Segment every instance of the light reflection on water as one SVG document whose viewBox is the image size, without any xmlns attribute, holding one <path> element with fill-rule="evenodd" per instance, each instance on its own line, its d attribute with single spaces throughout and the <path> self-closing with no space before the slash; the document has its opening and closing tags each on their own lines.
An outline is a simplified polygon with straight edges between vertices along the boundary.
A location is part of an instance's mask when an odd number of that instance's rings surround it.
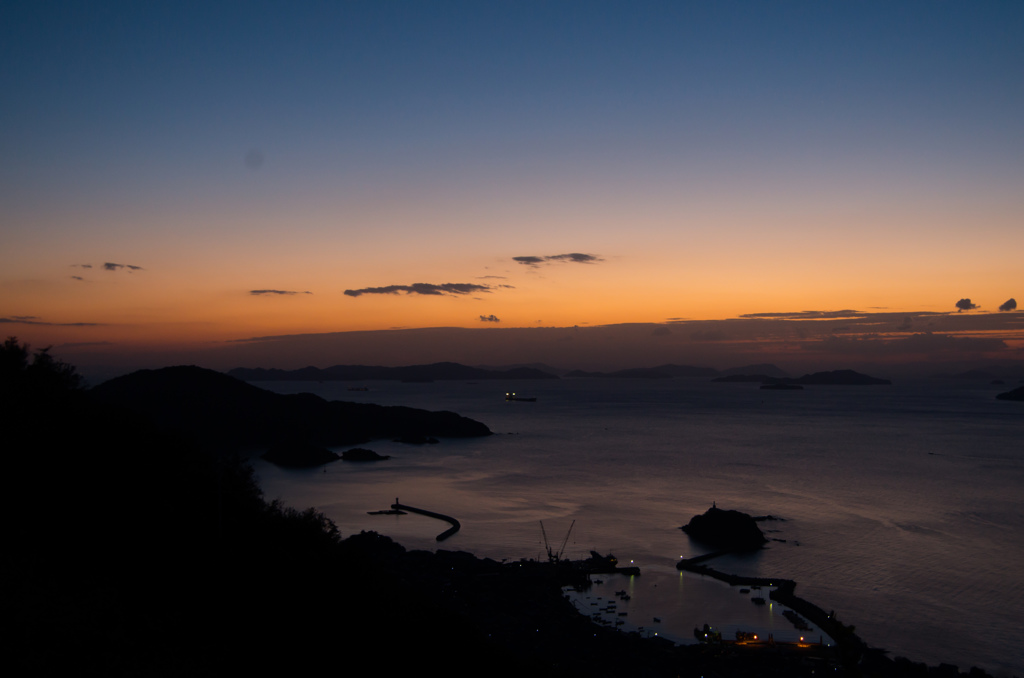
<svg viewBox="0 0 1024 678">
<path fill-rule="evenodd" d="M 577 521 L 565 555 L 586 558 L 590 549 L 637 561 L 645 573 L 674 575 L 675 561 L 701 553 L 677 528 L 712 504 L 784 519 L 761 524 L 776 541 L 754 556 L 721 558 L 712 566 L 739 574 L 786 577 L 798 581 L 797 594 L 836 614 L 870 643 L 915 660 L 1003 668 L 1024 675 L 1024 652 L 1014 632 L 1024 605 L 1024 517 L 1018 497 L 1024 484 L 1023 417 L 1018 404 L 996 401 L 986 390 L 916 384 L 888 387 L 821 387 L 795 392 L 763 392 L 749 385 L 712 384 L 699 380 L 617 381 L 564 380 L 507 384 L 376 382 L 370 392 L 346 392 L 347 383 L 261 383 L 278 392 L 312 391 L 329 398 L 452 410 L 487 423 L 496 436 L 417 447 L 382 441 L 367 446 L 393 459 L 377 464 L 334 463 L 324 471 L 284 471 L 259 461 L 255 465 L 268 498 L 280 497 L 296 507 L 316 506 L 336 522 L 344 535 L 372 528 L 411 548 L 466 550 L 500 560 L 544 556 L 539 521 L 543 519 L 550 540 L 560 542 L 573 519 Z M 704 622 L 728 628 L 750 603 L 701 577 L 687 576 L 687 592 L 708 586 L 709 595 L 666 596 L 668 608 L 636 617 L 685 615 L 678 635 L 688 638 Z M 448 526 L 421 516 L 368 516 L 365 512 L 387 508 L 398 497 L 405 503 L 458 517 L 463 530 L 439 546 L 433 538 Z M 505 389 L 539 397 L 536 403 L 504 402 Z M 705 618 L 720 608 L 725 621 Z"/>
<path fill-rule="evenodd" d="M 619 625 L 621 630 L 648 636 L 656 635 L 680 644 L 693 644 L 697 642 L 692 632 L 707 624 L 721 632 L 723 640 L 734 640 L 738 631 L 758 634 L 759 639 L 768 640 L 769 634 L 776 642 L 796 642 L 804 638 L 809 641 L 831 644 L 832 640 L 813 624 L 808 631 L 800 631 L 782 614 L 786 608 L 768 598 L 770 587 L 751 590 L 747 587 L 733 586 L 717 580 L 690 573 L 653 568 L 643 571 L 642 576 L 610 575 L 596 575 L 592 578 L 599 581 L 590 590 L 579 592 L 567 588 L 566 592 L 577 609 L 607 626 Z M 768 601 L 763 605 L 755 605 L 751 599 L 760 595 Z M 615 594 L 626 591 L 629 599 Z"/>
</svg>

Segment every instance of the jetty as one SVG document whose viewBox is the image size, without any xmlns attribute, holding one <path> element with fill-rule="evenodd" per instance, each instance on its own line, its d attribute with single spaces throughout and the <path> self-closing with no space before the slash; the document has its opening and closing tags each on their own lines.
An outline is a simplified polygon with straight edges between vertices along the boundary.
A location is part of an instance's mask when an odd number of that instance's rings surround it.
<svg viewBox="0 0 1024 678">
<path fill-rule="evenodd" d="M 413 507 L 399 503 L 397 496 L 396 501 L 391 505 L 391 509 L 413 513 L 444 521 L 452 525 L 449 529 L 436 536 L 436 541 L 443 541 L 460 531 L 461 525 L 456 518 L 435 512 Z"/>
</svg>

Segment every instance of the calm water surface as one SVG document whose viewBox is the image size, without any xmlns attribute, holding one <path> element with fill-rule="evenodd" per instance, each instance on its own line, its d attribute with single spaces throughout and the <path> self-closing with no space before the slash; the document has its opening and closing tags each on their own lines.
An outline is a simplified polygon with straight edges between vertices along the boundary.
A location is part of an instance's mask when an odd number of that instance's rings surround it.
<svg viewBox="0 0 1024 678">
<path fill-rule="evenodd" d="M 677 528 L 711 505 L 779 518 L 761 525 L 773 542 L 754 556 L 719 558 L 712 566 L 736 573 L 796 579 L 797 593 L 854 625 L 865 641 L 916 661 L 977 665 L 997 673 L 1024 675 L 1021 618 L 1024 608 L 1024 406 L 993 399 L 1000 387 L 943 382 L 900 383 L 889 387 L 809 387 L 802 391 L 762 391 L 755 385 L 673 380 L 582 380 L 412 384 L 368 381 L 369 392 L 347 391 L 351 383 L 271 382 L 256 384 L 281 393 L 313 392 L 326 398 L 454 411 L 488 424 L 495 436 L 416 447 L 381 440 L 367 446 L 392 460 L 373 464 L 336 463 L 311 471 L 286 471 L 261 461 L 254 462 L 265 493 L 297 507 L 315 506 L 336 522 L 344 535 L 372 528 L 410 548 L 438 548 L 433 538 L 447 526 L 422 516 L 368 516 L 367 511 L 387 508 L 394 500 L 458 517 L 463 529 L 441 547 L 498 559 L 544 556 L 540 520 L 557 548 L 575 519 L 565 550 L 568 557 L 585 557 L 591 548 L 640 565 L 641 578 L 612 577 L 575 603 L 589 615 L 618 602 L 604 617 L 625 621 L 624 627 L 691 643 L 693 627 L 709 623 L 729 638 L 738 628 L 792 640 L 800 635 L 775 606 L 754 606 L 736 587 L 674 570 L 676 560 L 704 552 Z M 535 403 L 503 401 L 506 389 L 539 399 Z M 632 597 L 627 603 L 612 594 L 625 588 Z"/>
</svg>

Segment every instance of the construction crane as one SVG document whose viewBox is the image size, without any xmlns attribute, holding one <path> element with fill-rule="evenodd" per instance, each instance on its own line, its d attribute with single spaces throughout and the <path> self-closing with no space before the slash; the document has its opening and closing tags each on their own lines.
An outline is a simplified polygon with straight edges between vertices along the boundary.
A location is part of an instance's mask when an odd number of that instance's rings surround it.
<svg viewBox="0 0 1024 678">
<path fill-rule="evenodd" d="M 567 543 L 576 520 L 573 520 L 558 552 L 557 553 L 553 551 L 549 544 L 545 529 L 543 525 L 543 521 L 539 521 L 549 562 L 554 563 L 559 563 L 564 554 Z"/>
</svg>

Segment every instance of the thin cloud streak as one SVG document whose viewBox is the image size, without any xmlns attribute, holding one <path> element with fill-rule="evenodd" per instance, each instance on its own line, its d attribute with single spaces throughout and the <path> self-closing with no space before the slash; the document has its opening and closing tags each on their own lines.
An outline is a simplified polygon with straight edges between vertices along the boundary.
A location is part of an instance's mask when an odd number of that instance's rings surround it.
<svg viewBox="0 0 1024 678">
<path fill-rule="evenodd" d="M 346 296 L 356 297 L 368 294 L 395 294 L 404 293 L 408 295 L 441 296 L 457 296 L 480 292 L 489 292 L 497 286 L 469 283 L 446 283 L 442 284 L 420 283 L 415 283 L 411 285 L 392 285 L 381 287 L 372 287 L 357 289 L 350 289 L 343 291 Z M 511 287 L 503 285 L 498 287 Z"/>
<path fill-rule="evenodd" d="M 848 309 L 837 311 L 811 311 L 789 312 L 774 312 L 743 314 L 738 317 L 748 319 L 756 319 L 760 318 L 767 319 L 792 320 L 810 320 L 865 317 L 867 313 Z"/>
<path fill-rule="evenodd" d="M 282 296 L 287 296 L 301 294 L 313 294 L 309 291 L 302 291 L 302 292 L 286 290 L 266 289 L 261 289 L 257 290 L 250 290 L 248 294 L 255 296 L 277 295 Z"/>
<path fill-rule="evenodd" d="M 106 324 L 100 323 L 77 322 L 75 323 L 61 323 L 49 322 L 38 320 L 36 316 L 11 316 L 7 317 L 0 317 L 0 324 L 17 324 L 47 326 L 76 327 L 83 327 L 102 326 Z"/>
</svg>

